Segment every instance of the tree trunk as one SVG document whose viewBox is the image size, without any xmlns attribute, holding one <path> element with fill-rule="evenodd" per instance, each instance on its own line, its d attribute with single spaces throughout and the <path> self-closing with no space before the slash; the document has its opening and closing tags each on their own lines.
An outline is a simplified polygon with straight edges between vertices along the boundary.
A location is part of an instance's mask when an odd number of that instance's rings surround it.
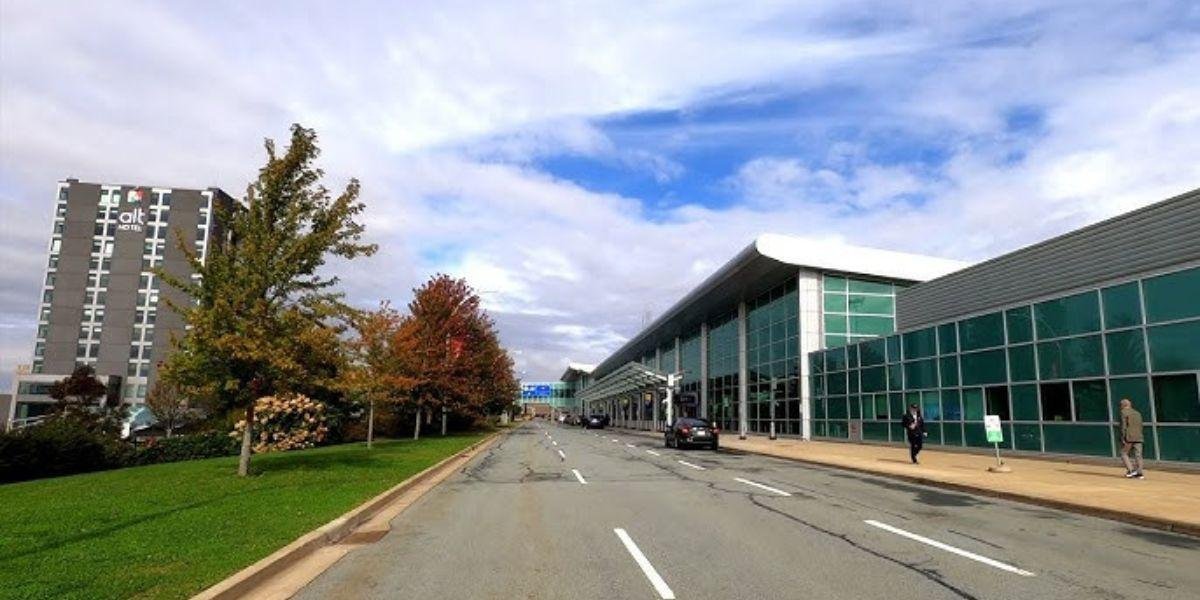
<svg viewBox="0 0 1200 600">
<path fill-rule="evenodd" d="M 246 425 L 243 434 L 238 470 L 238 475 L 244 477 L 249 475 L 253 434 L 254 412 L 254 403 L 253 401 L 246 407 L 245 418 Z"/>
<path fill-rule="evenodd" d="M 421 424 L 422 410 L 419 406 L 415 414 L 414 426 L 413 439 L 414 441 L 419 439 L 420 430 Z"/>
<path fill-rule="evenodd" d="M 373 438 L 373 433 L 375 410 L 375 403 L 373 398 L 370 402 L 369 411 L 369 416 L 367 438 L 367 447 L 369 450 L 372 446 Z"/>
<path fill-rule="evenodd" d="M 447 432 L 447 412 L 445 407 L 442 407 L 441 414 L 441 435 L 445 436 Z"/>
</svg>

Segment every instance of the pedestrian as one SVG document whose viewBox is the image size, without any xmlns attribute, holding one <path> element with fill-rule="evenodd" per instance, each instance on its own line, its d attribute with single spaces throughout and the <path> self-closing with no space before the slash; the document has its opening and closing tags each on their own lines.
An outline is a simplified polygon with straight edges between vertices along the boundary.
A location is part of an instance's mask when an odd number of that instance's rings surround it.
<svg viewBox="0 0 1200 600">
<path fill-rule="evenodd" d="M 923 439 L 927 434 L 924 421 L 919 409 L 918 405 L 914 403 L 909 405 L 909 410 L 904 416 L 902 420 L 902 424 L 906 431 L 910 447 L 910 456 L 913 464 L 918 464 L 918 455 L 923 447 Z"/>
<path fill-rule="evenodd" d="M 1122 398 L 1120 402 L 1120 420 L 1122 447 L 1121 457 L 1126 469 L 1125 478 L 1131 478 L 1144 479 L 1142 450 L 1144 441 L 1143 432 L 1143 422 L 1141 413 L 1132 407 L 1131 401 L 1127 398 Z M 1131 462 L 1131 453 L 1134 457 Z"/>
</svg>

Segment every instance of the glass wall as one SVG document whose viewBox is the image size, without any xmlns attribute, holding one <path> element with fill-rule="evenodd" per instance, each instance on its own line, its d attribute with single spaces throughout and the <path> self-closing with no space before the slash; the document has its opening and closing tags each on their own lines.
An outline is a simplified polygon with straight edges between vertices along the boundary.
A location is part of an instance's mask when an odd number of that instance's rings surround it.
<svg viewBox="0 0 1200 600">
<path fill-rule="evenodd" d="M 801 429 L 800 398 L 798 380 L 799 327 L 798 302 L 795 279 L 791 279 L 748 304 L 747 329 L 748 426 L 751 432 L 768 432 L 773 415 L 776 425 L 776 431 L 781 434 L 799 434 Z"/>
<path fill-rule="evenodd" d="M 660 362 L 658 368 L 662 373 L 674 373 L 676 369 L 675 347 L 674 342 L 660 347 Z"/>
<path fill-rule="evenodd" d="M 889 334 L 894 331 L 895 293 L 897 286 L 891 283 L 862 280 L 833 275 L 825 275 L 823 279 L 824 325 L 824 347 L 835 347 L 865 339 Z"/>
<path fill-rule="evenodd" d="M 689 409 L 693 412 L 698 412 L 701 380 L 701 352 L 699 332 L 697 331 L 689 335 L 682 337 L 680 345 L 680 359 L 683 372 L 681 380 L 679 406 L 684 407 L 685 415 Z"/>
<path fill-rule="evenodd" d="M 929 428 L 929 444 L 988 447 L 982 423 L 983 414 L 999 414 L 1004 424 L 1006 448 L 1019 450 L 1114 457 L 1118 450 L 1118 401 L 1127 397 L 1144 418 L 1147 458 L 1200 462 L 1200 268 L 1194 268 L 1036 302 L 811 354 L 814 435 L 847 438 L 849 421 L 861 418 L 863 439 L 900 441 L 905 437 L 898 422 L 907 404 L 921 405 Z"/>
<path fill-rule="evenodd" d="M 738 388 L 739 384 L 738 327 L 737 313 L 732 313 L 722 318 L 712 321 L 708 330 L 707 353 L 708 378 L 707 382 L 708 416 L 720 427 L 726 429 L 736 428 L 738 420 Z"/>
</svg>

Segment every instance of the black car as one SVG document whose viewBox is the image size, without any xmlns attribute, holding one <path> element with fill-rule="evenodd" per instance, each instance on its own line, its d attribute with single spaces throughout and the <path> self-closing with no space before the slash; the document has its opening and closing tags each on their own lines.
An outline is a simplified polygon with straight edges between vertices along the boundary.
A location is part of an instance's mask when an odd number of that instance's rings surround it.
<svg viewBox="0 0 1200 600">
<path fill-rule="evenodd" d="M 705 419 L 685 417 L 676 419 L 673 425 L 664 432 L 664 443 L 666 447 L 682 448 L 689 446 L 706 446 L 715 451 L 719 449 L 719 437 L 720 429 Z"/>
<path fill-rule="evenodd" d="M 584 429 L 604 429 L 606 425 L 606 417 L 599 415 L 590 415 L 584 423 Z"/>
</svg>

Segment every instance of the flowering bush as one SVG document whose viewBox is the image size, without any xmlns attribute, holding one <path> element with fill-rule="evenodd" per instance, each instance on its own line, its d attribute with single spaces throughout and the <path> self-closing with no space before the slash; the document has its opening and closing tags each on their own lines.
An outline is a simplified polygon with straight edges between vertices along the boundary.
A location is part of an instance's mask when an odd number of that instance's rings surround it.
<svg viewBox="0 0 1200 600">
<path fill-rule="evenodd" d="M 256 401 L 254 415 L 254 452 L 259 453 L 274 451 L 284 451 L 314 447 L 325 440 L 328 434 L 324 405 L 303 395 L 289 395 L 285 396 L 268 396 L 260 398 Z M 239 420 L 230 436 L 240 439 L 245 429 L 245 420 Z"/>
</svg>

